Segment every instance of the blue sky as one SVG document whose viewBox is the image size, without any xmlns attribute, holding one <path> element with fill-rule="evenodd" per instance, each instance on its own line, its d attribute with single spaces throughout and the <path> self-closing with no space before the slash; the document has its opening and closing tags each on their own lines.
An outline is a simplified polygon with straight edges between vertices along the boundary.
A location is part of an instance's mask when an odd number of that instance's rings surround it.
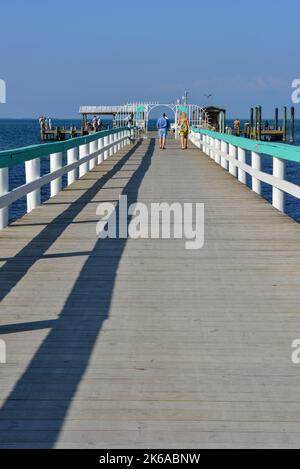
<svg viewBox="0 0 300 469">
<path fill-rule="evenodd" d="M 67 0 L 44 2 L 33 0 L 11 0 L 0 3 L 0 77 L 7 83 L 7 103 L 0 106 L 0 117 L 34 117 L 43 114 L 59 117 L 77 117 L 79 105 L 116 104 L 139 99 L 172 102 L 187 89 L 190 94 L 190 101 L 196 104 L 206 104 L 205 93 L 213 93 L 211 104 L 225 106 L 230 116 L 247 116 L 251 106 L 262 104 L 265 116 L 273 115 L 274 106 L 291 105 L 291 81 L 300 77 L 299 52 L 299 29 L 300 1 L 288 0 L 281 2 L 253 0 L 249 3 L 229 0 L 216 0 L 212 2 L 172 0 L 145 2 L 135 0 L 106 2 Z"/>
</svg>

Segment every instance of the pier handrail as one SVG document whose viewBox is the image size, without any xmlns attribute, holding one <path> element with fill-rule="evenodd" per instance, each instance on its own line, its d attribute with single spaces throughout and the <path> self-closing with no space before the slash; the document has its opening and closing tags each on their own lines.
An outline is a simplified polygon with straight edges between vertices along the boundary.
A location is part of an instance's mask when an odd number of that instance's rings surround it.
<svg viewBox="0 0 300 469">
<path fill-rule="evenodd" d="M 120 128 L 115 129 L 109 129 L 93 133 L 85 136 L 73 138 L 62 142 L 45 143 L 0 151 L 0 168 L 4 168 L 11 167 L 26 161 L 56 153 L 64 152 L 76 146 L 87 144 L 110 135 L 120 132 Z"/>
<path fill-rule="evenodd" d="M 246 184 L 246 174 L 250 175 L 252 179 L 252 190 L 260 195 L 262 194 L 261 183 L 263 182 L 272 186 L 272 205 L 277 209 L 284 213 L 284 202 L 286 193 L 300 199 L 300 186 L 290 182 L 285 179 L 285 161 L 300 162 L 300 147 L 297 147 L 282 143 L 264 142 L 226 134 L 205 129 L 192 127 L 190 136 L 190 140 L 207 155 L 233 176 L 238 178 L 241 183 Z M 267 155 L 272 157 L 273 169 L 271 174 L 262 171 L 262 155 Z M 247 164 L 246 159 L 246 151 L 251 152 L 251 164 Z"/>
<path fill-rule="evenodd" d="M 63 142 L 33 145 L 26 147 L 1 151 L 0 156 L 0 229 L 7 226 L 9 218 L 8 214 L 9 206 L 26 195 L 27 212 L 31 212 L 36 207 L 41 204 L 41 188 L 50 182 L 50 197 L 55 196 L 62 188 L 62 176 L 67 174 L 68 185 L 74 182 L 78 177 L 82 177 L 88 171 L 126 145 L 130 143 L 132 138 L 138 136 L 135 127 L 121 127 L 115 129 L 105 130 L 81 137 L 73 138 Z M 25 164 L 25 184 L 9 191 L 9 168 L 20 164 Z M 40 159 L 46 156 L 50 157 L 50 172 L 41 176 Z M 67 164 L 63 165 L 63 155 L 66 151 L 67 157 Z"/>
<path fill-rule="evenodd" d="M 246 150 L 268 155 L 272 157 L 279 157 L 279 158 L 291 161 L 300 162 L 300 147 L 295 146 L 284 143 L 276 142 L 264 142 L 259 140 L 255 140 L 242 137 L 235 136 L 230 134 L 226 134 L 206 129 L 192 127 L 192 131 L 195 133 L 199 133 L 203 135 L 207 135 L 213 138 L 221 140 L 227 143 Z"/>
</svg>

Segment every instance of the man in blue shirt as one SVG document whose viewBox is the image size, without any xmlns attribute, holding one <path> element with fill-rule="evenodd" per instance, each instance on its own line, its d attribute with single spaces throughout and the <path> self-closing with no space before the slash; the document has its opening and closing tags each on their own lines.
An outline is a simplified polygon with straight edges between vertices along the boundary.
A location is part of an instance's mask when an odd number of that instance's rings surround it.
<svg viewBox="0 0 300 469">
<path fill-rule="evenodd" d="M 165 113 L 158 119 L 157 123 L 157 127 L 159 134 L 160 145 L 160 149 L 165 149 L 166 139 L 167 133 L 170 128 L 170 123 L 168 118 L 167 118 Z"/>
</svg>

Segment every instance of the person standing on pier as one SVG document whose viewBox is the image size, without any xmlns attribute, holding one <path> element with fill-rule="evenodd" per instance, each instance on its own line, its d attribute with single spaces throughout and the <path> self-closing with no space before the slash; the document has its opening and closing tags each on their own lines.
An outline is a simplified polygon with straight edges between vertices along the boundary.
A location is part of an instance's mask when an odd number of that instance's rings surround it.
<svg viewBox="0 0 300 469">
<path fill-rule="evenodd" d="M 187 149 L 188 141 L 188 136 L 190 131 L 190 127 L 187 115 L 185 112 L 182 112 L 180 118 L 178 126 L 181 143 L 182 150 Z"/>
<path fill-rule="evenodd" d="M 170 127 L 170 124 L 168 119 L 165 113 L 158 119 L 157 124 L 157 128 L 159 133 L 160 149 L 165 149 L 167 133 Z"/>
<path fill-rule="evenodd" d="M 92 124 L 94 132 L 95 131 L 97 131 L 97 116 L 95 115 L 92 120 Z"/>
</svg>

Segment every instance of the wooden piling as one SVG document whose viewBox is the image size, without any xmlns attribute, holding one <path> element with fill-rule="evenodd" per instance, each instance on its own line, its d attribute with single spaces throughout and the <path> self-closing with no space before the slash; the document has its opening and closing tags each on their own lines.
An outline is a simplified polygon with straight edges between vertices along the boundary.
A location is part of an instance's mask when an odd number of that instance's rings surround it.
<svg viewBox="0 0 300 469">
<path fill-rule="evenodd" d="M 276 107 L 275 110 L 275 119 L 274 126 L 274 130 L 278 130 L 278 107 Z"/>
<path fill-rule="evenodd" d="M 290 109 L 290 144 L 293 144 L 294 142 L 294 129 L 295 113 L 295 109 L 293 105 Z"/>
<path fill-rule="evenodd" d="M 257 136 L 258 140 L 261 140 L 262 121 L 262 108 L 260 105 L 258 108 L 258 123 Z"/>
<path fill-rule="evenodd" d="M 255 119 L 254 134 L 254 139 L 257 139 L 257 137 L 258 131 L 257 133 L 258 127 L 258 107 L 255 107 Z"/>
<path fill-rule="evenodd" d="M 283 135 L 282 140 L 285 144 L 286 141 L 287 127 L 287 108 L 288 107 L 284 106 L 283 111 Z"/>
<path fill-rule="evenodd" d="M 251 138 L 252 136 L 253 131 L 254 117 L 254 111 L 253 106 L 250 111 L 250 124 L 248 133 L 248 137 Z"/>
</svg>

